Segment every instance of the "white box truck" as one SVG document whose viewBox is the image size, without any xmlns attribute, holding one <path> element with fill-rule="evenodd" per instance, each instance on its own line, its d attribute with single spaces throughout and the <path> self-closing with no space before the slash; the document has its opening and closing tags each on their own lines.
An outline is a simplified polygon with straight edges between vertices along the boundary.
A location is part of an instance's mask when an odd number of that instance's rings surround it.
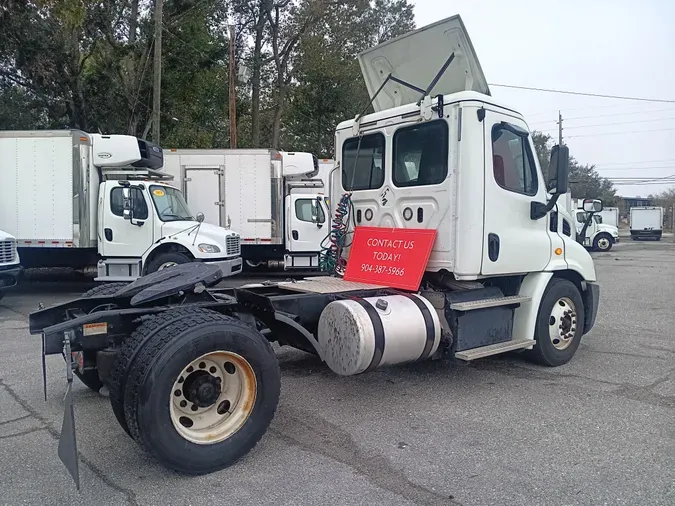
<svg viewBox="0 0 675 506">
<path fill-rule="evenodd" d="M 629 223 L 631 236 L 632 240 L 636 240 L 646 238 L 650 238 L 660 240 L 662 235 L 664 209 L 660 207 L 650 207 L 631 207 L 630 212 Z"/>
<path fill-rule="evenodd" d="M 134 136 L 90 134 L 75 130 L 58 131 L 0 131 L 0 228 L 15 236 L 24 267 L 69 267 L 96 273 L 99 281 L 125 281 L 170 266 L 191 261 L 217 263 L 226 277 L 241 271 L 239 235 L 233 231 L 200 222 L 191 212 L 179 190 L 167 184 L 171 177 L 162 172 L 163 156 L 162 149 Z"/>
<path fill-rule="evenodd" d="M 274 268 L 312 270 L 319 270 L 319 256 L 322 244 L 329 234 L 330 226 L 323 182 L 315 177 L 318 173 L 317 159 L 311 153 L 283 152 L 267 149 L 166 149 L 165 154 L 165 171 L 173 176 L 192 208 L 205 214 L 205 222 L 233 228 L 241 234 L 241 256 L 250 268 L 265 266 Z"/>
<path fill-rule="evenodd" d="M 554 146 L 548 172 L 542 172 L 525 118 L 510 106 L 493 98 L 461 19 L 457 15 L 372 48 L 358 57 L 375 112 L 339 123 L 335 138 L 337 171 L 330 204 L 334 209 L 346 201 L 357 216 L 357 227 L 348 226 L 355 239 L 341 251 L 350 276 L 327 276 L 225 289 L 202 289 L 211 272 L 202 263 L 200 276 L 180 265 L 186 276 L 178 286 L 150 276 L 92 299 L 86 297 L 30 315 L 30 333 L 43 336 L 43 355 L 61 355 L 63 348 L 85 356 L 82 361 L 65 358 L 79 370 L 97 374 L 109 386 L 111 407 L 121 425 L 153 457 L 170 469 L 187 474 L 205 474 L 230 466 L 253 448 L 271 424 L 280 398 L 281 379 L 272 341 L 316 354 L 335 373 L 344 376 L 366 374 L 380 367 L 438 359 L 470 361 L 522 349 L 538 362 L 551 368 L 570 362 L 597 319 L 600 290 L 592 257 L 573 237 L 572 215 L 557 202 L 568 190 L 569 152 L 566 146 Z M 78 394 L 68 383 L 64 423 L 59 453 L 77 481 L 78 472 L 72 399 Z M 82 337 L 81 328 L 92 325 L 101 333 L 91 338 Z M 600 201 L 585 202 L 584 211 L 601 212 Z M 115 310 L 88 313 L 89 308 L 113 303 Z M 108 437 L 107 429 L 99 426 L 100 438 Z M 109 449 L 121 456 L 128 448 Z M 129 309 L 131 297 L 141 303 Z M 505 44 L 507 33 L 494 44 Z M 113 367 L 98 366 L 112 360 Z M 119 324 L 107 329 L 108 321 Z"/>
<path fill-rule="evenodd" d="M 603 210 L 598 214 L 601 223 L 615 227 L 619 227 L 619 207 L 603 207 Z"/>
<path fill-rule="evenodd" d="M 8 289 L 16 285 L 22 269 L 20 262 L 20 258 L 17 247 L 16 238 L 0 229 L 0 299 L 2 299 Z"/>
</svg>

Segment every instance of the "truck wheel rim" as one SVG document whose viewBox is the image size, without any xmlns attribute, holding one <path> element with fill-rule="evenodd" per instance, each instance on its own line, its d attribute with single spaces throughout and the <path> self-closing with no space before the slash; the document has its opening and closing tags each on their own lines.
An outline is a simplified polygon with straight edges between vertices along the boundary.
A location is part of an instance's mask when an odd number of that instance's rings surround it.
<svg viewBox="0 0 675 506">
<path fill-rule="evenodd" d="M 175 381 L 170 396 L 170 412 L 173 425 L 176 430 L 184 439 L 197 444 L 214 444 L 229 438 L 241 428 L 252 412 L 257 393 L 257 384 L 255 374 L 249 362 L 238 354 L 226 351 L 215 351 L 201 356 L 186 366 Z"/>
<path fill-rule="evenodd" d="M 160 271 L 170 267 L 178 265 L 176 262 L 165 262 L 159 266 L 158 271 Z"/>
<path fill-rule="evenodd" d="M 603 250 L 607 249 L 609 246 L 609 240 L 606 238 L 601 238 L 600 240 L 599 238 L 598 244 L 599 248 Z"/>
<path fill-rule="evenodd" d="M 555 349 L 562 351 L 570 346 L 576 333 L 577 325 L 577 315 L 574 303 L 568 297 L 562 297 L 553 306 L 549 320 L 549 334 L 551 342 Z"/>
</svg>

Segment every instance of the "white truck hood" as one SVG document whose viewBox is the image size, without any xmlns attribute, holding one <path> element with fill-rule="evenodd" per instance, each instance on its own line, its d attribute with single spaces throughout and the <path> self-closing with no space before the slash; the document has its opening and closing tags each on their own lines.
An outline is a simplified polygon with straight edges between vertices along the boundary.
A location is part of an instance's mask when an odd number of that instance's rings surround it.
<svg viewBox="0 0 675 506">
<path fill-rule="evenodd" d="M 15 239 L 13 236 L 1 230 L 0 231 L 0 241 L 6 240 L 9 239 Z"/>
<path fill-rule="evenodd" d="M 466 30 L 460 16 L 456 15 L 411 32 L 376 46 L 361 53 L 358 57 L 362 72 L 371 100 L 389 74 L 421 89 L 427 89 L 448 58 L 454 53 L 454 59 L 443 75 L 430 92 L 432 96 L 441 94 L 445 95 L 465 91 L 474 91 L 490 96 L 490 90 Z M 373 107 L 376 112 L 411 103 L 417 102 L 421 97 L 421 93 L 390 80 L 373 101 Z"/>
<path fill-rule="evenodd" d="M 174 234 L 184 240 L 188 238 L 191 242 L 197 232 L 196 246 L 201 242 L 208 242 L 216 245 L 220 247 L 224 246 L 226 237 L 239 234 L 231 230 L 207 223 L 202 223 L 200 227 L 197 229 L 198 222 L 194 221 L 173 221 L 171 222 L 165 222 L 162 226 L 162 235 L 166 237 Z"/>
<path fill-rule="evenodd" d="M 619 235 L 618 228 L 612 225 L 606 224 L 600 224 L 599 223 L 598 228 L 599 231 L 608 233 L 614 237 L 618 237 Z"/>
</svg>

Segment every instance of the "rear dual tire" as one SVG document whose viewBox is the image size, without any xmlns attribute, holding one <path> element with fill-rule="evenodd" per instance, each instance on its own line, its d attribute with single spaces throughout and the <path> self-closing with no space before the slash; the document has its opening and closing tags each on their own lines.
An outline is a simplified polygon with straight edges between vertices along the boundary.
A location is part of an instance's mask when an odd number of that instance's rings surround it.
<svg viewBox="0 0 675 506">
<path fill-rule="evenodd" d="M 186 308 L 169 311 L 149 318 L 125 342 L 113 367 L 110 401 L 119 422 L 132 438 L 166 467 L 182 473 L 195 475 L 209 473 L 229 466 L 250 451 L 264 435 L 274 417 L 280 393 L 280 374 L 276 357 L 270 344 L 258 331 L 239 321 L 212 311 L 198 308 Z"/>
</svg>

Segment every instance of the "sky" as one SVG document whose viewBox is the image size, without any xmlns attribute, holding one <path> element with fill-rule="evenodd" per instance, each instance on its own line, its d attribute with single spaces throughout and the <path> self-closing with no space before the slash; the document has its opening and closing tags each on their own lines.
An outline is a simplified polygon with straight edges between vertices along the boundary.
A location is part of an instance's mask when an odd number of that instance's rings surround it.
<svg viewBox="0 0 675 506">
<path fill-rule="evenodd" d="M 645 196 L 675 187 L 675 183 L 626 184 L 628 178 L 657 179 L 675 175 L 675 6 L 674 0 L 644 0 L 640 2 L 621 0 L 510 0 L 409 0 L 415 6 L 416 24 L 420 27 L 457 14 L 461 16 L 487 79 L 488 83 L 666 100 L 672 103 L 646 102 L 575 96 L 490 86 L 491 94 L 524 114 L 531 129 L 549 133 L 557 140 L 557 118 L 559 109 L 563 117 L 563 139 L 573 157 L 582 163 L 594 164 L 601 175 L 615 180 L 618 195 Z"/>
</svg>

